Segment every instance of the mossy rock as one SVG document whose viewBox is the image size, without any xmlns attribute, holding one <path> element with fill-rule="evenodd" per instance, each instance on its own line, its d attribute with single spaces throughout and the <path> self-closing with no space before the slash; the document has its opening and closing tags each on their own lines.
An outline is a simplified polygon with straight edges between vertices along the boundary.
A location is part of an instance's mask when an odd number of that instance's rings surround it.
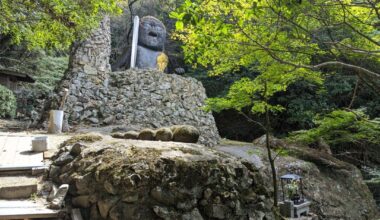
<svg viewBox="0 0 380 220">
<path fill-rule="evenodd" d="M 154 140 L 155 138 L 155 131 L 154 131 L 151 129 L 145 129 L 141 130 L 138 136 L 138 139 L 141 140 Z"/>
<path fill-rule="evenodd" d="M 114 132 L 116 133 L 112 133 L 111 136 L 114 138 L 120 139 L 124 139 L 124 136 L 125 134 L 118 132 Z"/>
<path fill-rule="evenodd" d="M 139 133 L 135 131 L 129 131 L 125 133 L 123 137 L 125 138 L 123 139 L 138 139 L 139 135 Z"/>
<path fill-rule="evenodd" d="M 173 137 L 173 133 L 170 128 L 161 128 L 156 131 L 156 133 L 155 140 L 160 141 L 172 141 Z"/>
<path fill-rule="evenodd" d="M 178 126 L 179 125 L 175 126 L 172 126 L 171 129 L 173 132 L 173 141 L 177 142 L 192 143 L 197 143 L 199 138 L 200 134 L 199 130 L 193 126 L 188 125 L 184 125 Z"/>
<path fill-rule="evenodd" d="M 59 146 L 62 147 L 66 147 L 64 146 L 72 145 L 79 142 L 89 143 L 93 143 L 99 141 L 100 141 L 104 138 L 99 134 L 93 133 L 85 133 L 87 134 L 82 134 L 76 135 L 65 141 Z"/>
</svg>

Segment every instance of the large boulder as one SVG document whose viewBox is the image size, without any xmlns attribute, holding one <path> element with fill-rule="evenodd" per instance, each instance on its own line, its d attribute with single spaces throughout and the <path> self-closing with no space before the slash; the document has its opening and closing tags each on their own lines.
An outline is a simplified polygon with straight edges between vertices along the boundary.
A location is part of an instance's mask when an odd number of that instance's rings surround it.
<svg viewBox="0 0 380 220">
<path fill-rule="evenodd" d="M 197 220 L 206 219 L 250 219 L 254 220 L 269 219 L 277 219 L 272 209 L 272 201 L 260 174 L 258 170 L 248 163 L 200 145 L 183 143 L 114 139 L 110 137 L 104 137 L 101 141 L 86 144 L 82 149 L 80 156 L 76 156 L 69 168 L 60 167 L 57 163 L 55 183 L 60 184 L 66 181 L 70 186 L 69 195 L 66 202 L 71 202 L 74 206 L 82 209 L 84 219 L 179 219 Z M 66 155 L 71 146 L 64 146 L 55 158 L 61 158 L 61 155 Z"/>
<path fill-rule="evenodd" d="M 359 220 L 380 219 L 378 211 L 372 195 L 362 178 L 361 172 L 355 166 L 339 160 L 327 153 L 316 149 L 307 148 L 306 146 L 296 146 L 283 140 L 280 140 L 272 137 L 270 141 L 277 152 L 273 152 L 274 156 L 281 151 L 280 156 L 276 157 L 275 165 L 278 177 L 288 173 L 294 173 L 303 176 L 304 193 L 306 197 L 311 203 L 311 211 L 318 215 L 319 219 L 324 220 L 336 220 L 340 219 L 351 220 Z M 255 146 L 249 143 L 239 143 L 239 146 L 227 143 L 217 147 L 217 149 L 235 156 L 242 157 L 258 168 L 268 186 L 271 187 L 271 169 L 267 157 L 267 150 L 265 146 L 265 138 L 260 138 L 254 142 Z M 281 188 L 280 189 L 280 195 L 282 195 Z"/>
</svg>

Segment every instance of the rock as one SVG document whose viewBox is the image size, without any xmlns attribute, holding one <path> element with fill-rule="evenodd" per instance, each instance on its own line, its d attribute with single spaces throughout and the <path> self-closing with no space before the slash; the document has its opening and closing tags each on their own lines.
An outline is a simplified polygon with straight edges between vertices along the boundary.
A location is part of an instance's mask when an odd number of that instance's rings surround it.
<svg viewBox="0 0 380 220">
<path fill-rule="evenodd" d="M 88 118 L 87 120 L 93 124 L 99 124 L 99 119 L 95 118 Z"/>
<path fill-rule="evenodd" d="M 112 133 L 111 135 L 113 138 L 124 139 L 124 134 L 119 132 L 115 133 Z"/>
<path fill-rule="evenodd" d="M 179 214 L 174 211 L 173 211 L 166 207 L 156 206 L 154 206 L 153 209 L 156 215 L 163 219 L 167 220 L 174 219 L 179 219 Z"/>
<path fill-rule="evenodd" d="M 70 150 L 70 154 L 75 157 L 81 154 L 82 150 L 82 148 L 85 146 L 79 143 L 75 143 L 77 144 L 74 144 Z"/>
<path fill-rule="evenodd" d="M 209 188 L 208 188 L 204 191 L 203 196 L 203 198 L 207 200 L 210 199 L 210 198 L 212 194 L 212 190 Z"/>
<path fill-rule="evenodd" d="M 91 173 L 88 173 L 82 176 L 78 176 L 76 179 L 75 177 L 75 185 L 76 193 L 80 195 L 84 195 L 89 193 L 92 187 L 88 187 L 91 185 L 92 177 Z"/>
<path fill-rule="evenodd" d="M 140 140 L 154 140 L 155 136 L 155 132 L 153 130 L 149 129 L 144 129 L 139 133 L 138 138 Z"/>
<path fill-rule="evenodd" d="M 171 142 L 157 142 L 133 140 L 112 139 L 112 145 L 109 138 L 105 137 L 93 143 L 86 143 L 86 148 L 60 176 L 56 183 L 64 181 L 68 182 L 74 191 L 70 193 L 73 205 L 83 207 L 83 213 L 88 213 L 86 219 L 134 219 L 138 220 L 163 218 L 164 219 L 223 219 L 239 220 L 245 219 L 249 209 L 257 209 L 256 205 L 261 195 L 271 195 L 264 187 L 266 183 L 261 183 L 259 171 L 246 166 L 238 159 L 217 152 L 201 145 Z M 267 209 L 263 210 L 268 219 L 275 219 L 270 205 Z M 265 196 L 263 202 L 267 205 L 271 203 L 270 197 Z M 253 198 L 246 199 L 244 195 L 250 194 Z M 58 157 L 66 152 L 60 151 Z"/>
<path fill-rule="evenodd" d="M 93 204 L 90 209 L 90 217 L 89 219 L 93 220 L 92 219 L 96 220 L 101 218 L 98 207 L 97 208 L 97 204 Z"/>
<path fill-rule="evenodd" d="M 173 194 L 169 192 L 162 189 L 162 188 L 158 186 L 153 189 L 152 188 L 151 194 L 150 194 L 153 199 L 157 200 L 157 201 L 166 205 L 173 205 L 177 202 L 175 202 L 175 198 Z"/>
<path fill-rule="evenodd" d="M 206 208 L 206 212 L 208 216 L 213 218 L 220 219 L 225 219 L 225 214 L 228 209 L 223 205 L 217 205 L 213 204 L 215 205 L 211 205 L 207 207 Z"/>
<path fill-rule="evenodd" d="M 192 210 L 196 205 L 197 203 L 197 199 L 191 199 L 193 200 L 189 200 L 182 202 L 177 203 L 176 208 L 181 210 L 188 211 Z"/>
<path fill-rule="evenodd" d="M 198 209 L 196 208 L 191 211 L 191 212 L 183 214 L 181 218 L 183 220 L 203 220 L 203 218 Z"/>
<path fill-rule="evenodd" d="M 117 190 L 109 181 L 105 181 L 104 186 L 105 190 L 109 193 L 114 195 L 117 194 Z"/>
<path fill-rule="evenodd" d="M 47 201 L 50 202 L 54 199 L 54 197 L 56 194 L 58 190 L 58 187 L 53 184 L 51 188 L 50 192 L 47 198 Z"/>
<path fill-rule="evenodd" d="M 65 197 L 68 191 L 69 187 L 69 185 L 67 184 L 62 184 L 58 189 L 51 202 L 49 206 L 49 208 L 54 209 L 61 209 L 63 205 Z"/>
<path fill-rule="evenodd" d="M 113 205 L 114 205 L 118 202 L 119 198 L 115 197 L 109 197 L 111 198 L 106 198 L 108 199 L 98 201 L 97 204 L 99 211 L 101 217 L 105 219 L 107 218 L 109 211 Z"/>
<path fill-rule="evenodd" d="M 190 143 L 197 143 L 198 140 L 200 135 L 199 131 L 195 127 L 187 125 L 183 125 L 181 126 L 174 126 L 171 128 L 173 132 L 173 141 L 179 142 Z"/>
<path fill-rule="evenodd" d="M 87 195 L 81 195 L 83 196 L 78 196 L 73 198 L 72 200 L 72 204 L 76 207 L 83 208 L 89 208 L 91 204 L 90 205 L 89 197 L 91 196 Z"/>
<path fill-rule="evenodd" d="M 108 117 L 103 120 L 103 124 L 108 125 L 113 124 L 115 120 L 115 117 L 114 116 L 110 116 Z"/>
<path fill-rule="evenodd" d="M 173 137 L 173 135 L 172 131 L 168 128 L 161 128 L 156 131 L 156 133 L 155 140 L 162 141 L 172 141 Z"/>
<path fill-rule="evenodd" d="M 60 168 L 58 166 L 52 165 L 50 167 L 49 174 L 49 178 L 52 178 L 50 179 L 55 180 L 60 174 Z"/>
<path fill-rule="evenodd" d="M 124 136 L 125 139 L 138 139 L 139 135 L 139 133 L 135 131 L 129 131 L 125 133 Z"/>
<path fill-rule="evenodd" d="M 74 160 L 74 158 L 69 152 L 66 152 L 62 154 L 58 157 L 59 158 L 55 160 L 53 164 L 57 166 L 61 166 L 66 165 L 66 164 L 72 162 L 70 161 Z"/>
<path fill-rule="evenodd" d="M 182 75 L 186 72 L 184 68 L 175 68 L 174 70 L 176 74 L 181 75 Z"/>
<path fill-rule="evenodd" d="M 122 197 L 122 201 L 128 203 L 132 203 L 138 201 L 139 197 L 138 193 L 134 192 L 128 192 Z"/>
</svg>

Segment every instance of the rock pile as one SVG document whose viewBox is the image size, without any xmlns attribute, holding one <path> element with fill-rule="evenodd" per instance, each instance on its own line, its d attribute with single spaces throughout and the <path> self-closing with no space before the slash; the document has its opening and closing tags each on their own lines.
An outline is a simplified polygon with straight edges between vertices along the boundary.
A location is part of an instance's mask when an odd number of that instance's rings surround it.
<svg viewBox="0 0 380 220">
<path fill-rule="evenodd" d="M 167 141 L 171 141 L 187 143 L 197 143 L 200 135 L 200 132 L 195 127 L 187 125 L 174 125 L 176 126 L 166 127 L 160 128 L 156 130 L 148 129 L 144 129 L 138 132 L 136 131 L 130 131 L 123 133 L 115 133 L 111 134 L 112 137 L 122 139 L 146 140 Z"/>
<path fill-rule="evenodd" d="M 250 164 L 227 155 L 199 145 L 169 142 L 158 142 L 116 139 L 109 137 L 104 137 L 101 141 L 90 143 L 78 142 L 72 145 L 63 146 L 54 159 L 50 171 L 50 176 L 56 184 L 69 183 L 70 187 L 66 202 L 71 202 L 73 206 L 81 208 L 84 219 L 178 219 L 189 220 L 212 219 L 275 219 L 275 215 L 272 211 L 272 204 L 259 172 Z"/>
</svg>

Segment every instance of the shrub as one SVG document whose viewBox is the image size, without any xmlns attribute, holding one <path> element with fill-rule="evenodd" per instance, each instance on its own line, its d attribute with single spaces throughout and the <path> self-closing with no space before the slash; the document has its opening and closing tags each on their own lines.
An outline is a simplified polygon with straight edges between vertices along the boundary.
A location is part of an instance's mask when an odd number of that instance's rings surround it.
<svg viewBox="0 0 380 220">
<path fill-rule="evenodd" d="M 16 99 L 12 91 L 5 87 L 1 85 L 0 86 L 0 116 L 1 118 L 8 117 L 13 117 L 15 116 L 16 108 Z"/>
</svg>

